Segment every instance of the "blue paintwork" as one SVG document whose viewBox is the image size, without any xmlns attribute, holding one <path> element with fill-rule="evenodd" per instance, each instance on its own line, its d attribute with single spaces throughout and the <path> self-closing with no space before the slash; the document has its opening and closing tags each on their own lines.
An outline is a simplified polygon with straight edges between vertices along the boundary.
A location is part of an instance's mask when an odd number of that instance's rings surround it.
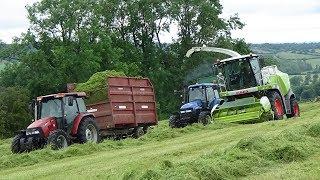
<svg viewBox="0 0 320 180">
<path fill-rule="evenodd" d="M 203 104 L 203 103 L 200 99 L 196 99 L 198 100 L 195 100 L 191 102 L 185 104 L 181 106 L 180 110 L 192 109 L 194 110 L 200 108 L 202 108 Z"/>
</svg>

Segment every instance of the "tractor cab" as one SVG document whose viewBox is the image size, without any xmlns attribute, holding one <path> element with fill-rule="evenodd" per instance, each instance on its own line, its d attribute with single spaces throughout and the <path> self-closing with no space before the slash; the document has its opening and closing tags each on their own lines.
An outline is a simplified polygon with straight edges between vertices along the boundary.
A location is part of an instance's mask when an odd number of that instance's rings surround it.
<svg viewBox="0 0 320 180">
<path fill-rule="evenodd" d="M 210 109 L 213 107 L 213 102 L 217 99 L 219 99 L 219 94 L 218 92 L 219 86 L 215 84 L 209 83 L 204 83 L 202 84 L 198 84 L 192 85 L 188 87 L 187 94 L 186 98 L 185 103 L 181 108 L 182 111 L 188 109 L 193 108 L 193 109 L 197 108 Z"/>
<path fill-rule="evenodd" d="M 13 138 L 11 148 L 13 153 L 19 153 L 42 148 L 48 144 L 54 149 L 58 149 L 66 147 L 73 141 L 84 143 L 89 141 L 92 142 L 99 142 L 99 130 L 96 124 L 93 114 L 87 112 L 85 104 L 83 99 L 87 94 L 79 92 L 81 93 L 61 93 L 38 97 L 33 103 L 33 107 L 35 119 L 25 130 L 23 130 Z"/>
<path fill-rule="evenodd" d="M 34 106 L 34 112 L 35 120 L 42 120 L 48 118 L 48 117 L 55 118 L 57 125 L 57 129 L 62 129 L 70 133 L 73 123 L 74 119 L 81 113 L 86 113 L 86 107 L 83 99 L 87 95 L 84 93 L 62 93 L 58 94 L 37 97 Z"/>
<path fill-rule="evenodd" d="M 223 82 L 224 85 L 225 83 L 226 91 L 232 91 L 236 90 L 245 89 L 262 85 L 262 79 L 260 61 L 258 55 L 254 55 L 249 55 L 239 57 L 231 58 L 220 61 L 218 61 L 215 65 L 222 76 L 223 77 L 217 78 L 224 81 Z"/>
<path fill-rule="evenodd" d="M 210 113 L 213 107 L 215 107 L 220 104 L 220 100 L 219 95 L 220 86 L 216 84 L 210 83 L 203 83 L 201 84 L 195 84 L 189 86 L 186 92 L 185 100 L 184 104 L 180 107 L 180 111 L 174 115 L 171 116 L 169 120 L 169 125 L 172 127 L 183 127 L 189 124 L 199 122 L 205 125 L 211 122 Z"/>
</svg>

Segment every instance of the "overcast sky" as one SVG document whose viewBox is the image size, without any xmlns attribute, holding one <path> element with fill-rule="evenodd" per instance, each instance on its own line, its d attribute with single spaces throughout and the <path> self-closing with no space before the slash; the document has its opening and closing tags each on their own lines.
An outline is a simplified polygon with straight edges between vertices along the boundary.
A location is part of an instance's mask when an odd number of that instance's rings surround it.
<svg viewBox="0 0 320 180">
<path fill-rule="evenodd" d="M 268 42 L 272 43 L 277 42 L 320 42 L 320 0 L 240 0 L 221 0 L 224 10 L 223 16 L 226 17 L 237 12 L 246 26 L 241 30 L 233 32 L 233 37 L 240 38 L 244 38 L 247 42 L 254 43 L 261 43 Z M 19 35 L 27 30 L 28 26 L 27 14 L 25 9 L 25 5 L 38 1 L 36 0 L 1 0 L 0 13 L 0 39 L 8 43 L 11 43 L 13 37 Z M 162 38 L 168 41 L 171 38 Z"/>
</svg>

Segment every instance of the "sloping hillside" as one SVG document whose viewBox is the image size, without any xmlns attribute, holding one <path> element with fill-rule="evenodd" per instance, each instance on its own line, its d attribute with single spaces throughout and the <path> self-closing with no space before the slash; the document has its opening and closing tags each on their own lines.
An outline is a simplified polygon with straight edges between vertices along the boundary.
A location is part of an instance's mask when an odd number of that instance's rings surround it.
<svg viewBox="0 0 320 180">
<path fill-rule="evenodd" d="M 106 140 L 98 145 L 94 144 L 74 145 L 64 150 L 54 151 L 47 149 L 16 155 L 12 155 L 9 150 L 10 140 L 0 141 L 0 177 L 7 179 L 62 178 L 74 178 L 79 177 L 84 178 L 139 179 L 162 178 L 166 179 L 181 178 L 189 178 L 198 179 L 202 178 L 217 179 L 241 177 L 250 179 L 271 178 L 315 178 L 320 176 L 320 146 L 319 142 L 320 132 L 320 117 L 317 116 L 320 105 L 315 103 L 302 104 L 302 117 L 297 119 L 277 121 L 248 125 L 214 123 L 206 127 L 195 125 L 185 128 L 172 130 L 167 127 L 167 120 L 162 122 L 141 139 L 129 139 L 118 141 Z"/>
</svg>

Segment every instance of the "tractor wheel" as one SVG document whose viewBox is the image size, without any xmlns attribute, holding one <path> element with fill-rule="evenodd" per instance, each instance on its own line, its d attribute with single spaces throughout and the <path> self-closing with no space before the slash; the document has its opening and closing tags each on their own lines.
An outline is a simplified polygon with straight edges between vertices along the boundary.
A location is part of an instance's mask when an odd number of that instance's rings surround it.
<svg viewBox="0 0 320 180">
<path fill-rule="evenodd" d="M 288 118 L 297 117 L 301 116 L 300 115 L 300 110 L 297 100 L 295 98 L 291 98 L 290 101 L 291 110 L 291 114 L 287 115 Z"/>
<path fill-rule="evenodd" d="M 133 132 L 133 137 L 137 139 L 138 138 L 144 135 L 144 132 L 143 127 L 136 127 Z"/>
<path fill-rule="evenodd" d="M 23 134 L 19 134 L 15 136 L 12 141 L 11 148 L 12 153 L 21 153 L 25 151 L 25 150 L 21 148 L 20 144 L 20 140 L 23 136 Z"/>
<path fill-rule="evenodd" d="M 201 111 L 203 112 L 200 112 L 198 120 L 198 122 L 203 124 L 204 126 L 209 124 L 213 122 L 212 121 L 211 116 L 209 112 Z"/>
<path fill-rule="evenodd" d="M 143 129 L 145 135 L 148 131 L 149 126 L 148 128 L 148 126 L 144 126 Z"/>
<path fill-rule="evenodd" d="M 282 99 L 279 93 L 275 91 L 274 91 L 270 92 L 270 93 L 268 97 L 271 104 L 271 107 L 274 113 L 274 118 L 275 120 L 279 120 L 283 119 L 283 117 L 285 113 L 285 111 L 283 105 Z"/>
<path fill-rule="evenodd" d="M 50 145 L 52 149 L 56 150 L 60 149 L 65 148 L 70 144 L 70 140 L 69 137 L 66 132 L 60 129 L 57 129 L 50 134 L 48 138 L 48 145 Z"/>
<path fill-rule="evenodd" d="M 179 128 L 180 127 L 179 122 L 179 117 L 176 115 L 171 115 L 169 119 L 169 126 L 172 128 Z"/>
<path fill-rule="evenodd" d="M 86 117 L 88 118 L 85 118 L 81 121 L 79 126 L 78 128 L 78 132 L 77 137 L 78 135 L 78 141 L 79 139 L 80 143 L 92 142 L 96 143 L 100 142 L 100 139 L 99 130 L 97 126 L 95 121 L 90 117 Z"/>
</svg>

